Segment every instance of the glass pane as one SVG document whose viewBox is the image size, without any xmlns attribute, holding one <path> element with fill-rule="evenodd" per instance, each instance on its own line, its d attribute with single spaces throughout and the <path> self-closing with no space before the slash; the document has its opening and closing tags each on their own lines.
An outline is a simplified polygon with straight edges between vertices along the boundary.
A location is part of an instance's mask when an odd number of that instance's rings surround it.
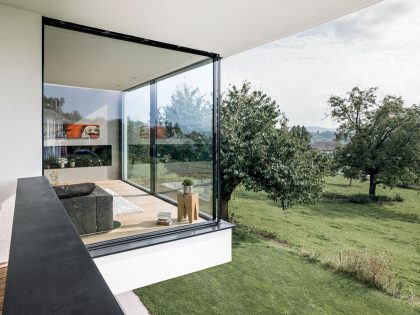
<svg viewBox="0 0 420 315">
<path fill-rule="evenodd" d="M 213 152 L 212 130 L 213 126 L 213 103 L 212 99 L 213 89 L 212 73 L 213 69 L 211 63 L 205 65 L 166 79 L 157 83 L 157 104 L 158 118 L 156 134 L 157 153 L 156 166 L 156 190 L 159 194 L 177 201 L 177 194 L 183 191 L 182 182 L 186 177 L 194 180 L 194 192 L 199 194 L 200 210 L 212 214 L 212 190 L 213 168 L 212 160 Z"/>
<path fill-rule="evenodd" d="M 45 84 L 43 102 L 44 109 L 43 113 L 44 119 L 44 173 L 52 183 L 65 183 L 87 181 L 119 179 L 121 175 L 120 158 L 120 118 L 121 92 L 114 91 L 73 87 L 59 85 Z"/>
<path fill-rule="evenodd" d="M 126 140 L 125 155 L 127 158 L 125 168 L 126 175 L 125 179 L 144 188 L 151 189 L 150 182 L 150 123 L 150 85 L 143 87 L 124 93 L 124 107 Z"/>
</svg>

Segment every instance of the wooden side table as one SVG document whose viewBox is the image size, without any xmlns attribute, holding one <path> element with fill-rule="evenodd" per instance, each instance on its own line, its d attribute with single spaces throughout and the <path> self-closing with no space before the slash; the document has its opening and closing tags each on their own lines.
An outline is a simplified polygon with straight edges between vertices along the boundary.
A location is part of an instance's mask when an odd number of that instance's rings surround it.
<svg viewBox="0 0 420 315">
<path fill-rule="evenodd" d="M 199 202 L 198 193 L 194 193 L 188 194 L 179 193 L 177 197 L 178 205 L 178 222 L 181 222 L 181 220 L 186 218 L 188 214 L 189 223 L 193 223 L 193 220 L 198 220 L 199 204 Z"/>
</svg>

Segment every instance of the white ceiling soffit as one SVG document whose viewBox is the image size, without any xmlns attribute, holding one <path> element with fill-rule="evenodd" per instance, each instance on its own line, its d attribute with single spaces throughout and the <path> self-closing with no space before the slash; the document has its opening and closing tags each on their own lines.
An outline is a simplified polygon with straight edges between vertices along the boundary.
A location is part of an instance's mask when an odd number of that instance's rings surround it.
<svg viewBox="0 0 420 315">
<path fill-rule="evenodd" d="M 61 0 L 0 0 L 0 4 L 31 11 L 48 17 L 125 34 L 178 45 L 220 54 L 225 57 L 250 49 L 346 14 L 382 0 L 205 0 Z"/>
<path fill-rule="evenodd" d="M 46 83 L 112 90 L 124 90 L 156 78 L 205 59 L 206 57 L 165 49 L 99 36 L 54 27 L 46 26 L 44 37 L 44 79 Z"/>
</svg>

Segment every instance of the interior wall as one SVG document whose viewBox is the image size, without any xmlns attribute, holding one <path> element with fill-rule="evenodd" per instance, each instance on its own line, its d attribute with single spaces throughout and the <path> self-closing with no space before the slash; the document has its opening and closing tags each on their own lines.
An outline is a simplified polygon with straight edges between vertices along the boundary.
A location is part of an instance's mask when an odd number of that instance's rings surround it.
<svg viewBox="0 0 420 315">
<path fill-rule="evenodd" d="M 76 121 L 68 121 L 64 123 L 87 124 L 97 124 L 100 128 L 100 133 L 98 138 L 64 138 L 60 137 L 44 138 L 44 146 L 53 147 L 55 146 L 60 147 L 77 146 L 84 147 L 110 145 L 112 148 L 112 165 L 85 167 L 78 166 L 76 161 L 76 167 L 70 169 L 69 165 L 62 169 L 58 168 L 44 169 L 44 174 L 52 183 L 54 178 L 59 183 L 65 183 L 121 179 L 121 112 L 122 92 L 105 90 L 80 88 L 76 87 L 50 85 L 46 84 L 44 88 L 44 96 L 51 97 L 62 98 L 65 100 L 62 109 L 63 113 L 78 112 L 82 118 Z M 45 66 L 48 61 L 44 60 Z M 63 117 L 61 113 L 57 115 Z"/>
<path fill-rule="evenodd" d="M 42 82 L 42 19 L 40 15 L 0 5 L 0 128 L 1 153 L 0 158 L 0 262 L 8 260 L 15 191 L 17 178 L 21 177 L 40 176 L 42 171 L 42 112 L 41 108 Z"/>
</svg>

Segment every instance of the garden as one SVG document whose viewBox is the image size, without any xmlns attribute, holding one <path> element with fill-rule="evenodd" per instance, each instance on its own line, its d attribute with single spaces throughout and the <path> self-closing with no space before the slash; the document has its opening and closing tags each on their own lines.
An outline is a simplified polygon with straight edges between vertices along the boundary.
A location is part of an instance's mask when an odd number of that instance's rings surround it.
<svg viewBox="0 0 420 315">
<path fill-rule="evenodd" d="M 420 196 L 418 190 L 402 188 L 387 189 L 378 187 L 377 195 L 390 197 L 367 203 L 360 202 L 350 197 L 367 192 L 368 183 L 355 181 L 349 187 L 349 180 L 339 176 L 326 178 L 323 190 L 323 199 L 318 203 L 297 205 L 285 210 L 279 204 L 267 197 L 265 193 L 247 191 L 241 186 L 236 189 L 230 202 L 230 213 L 236 225 L 233 241 L 233 259 L 231 263 L 135 290 L 152 314 L 185 314 L 187 309 L 189 314 L 281 314 L 285 313 L 306 314 L 418 314 L 420 310 L 419 302 L 420 290 Z"/>
</svg>

